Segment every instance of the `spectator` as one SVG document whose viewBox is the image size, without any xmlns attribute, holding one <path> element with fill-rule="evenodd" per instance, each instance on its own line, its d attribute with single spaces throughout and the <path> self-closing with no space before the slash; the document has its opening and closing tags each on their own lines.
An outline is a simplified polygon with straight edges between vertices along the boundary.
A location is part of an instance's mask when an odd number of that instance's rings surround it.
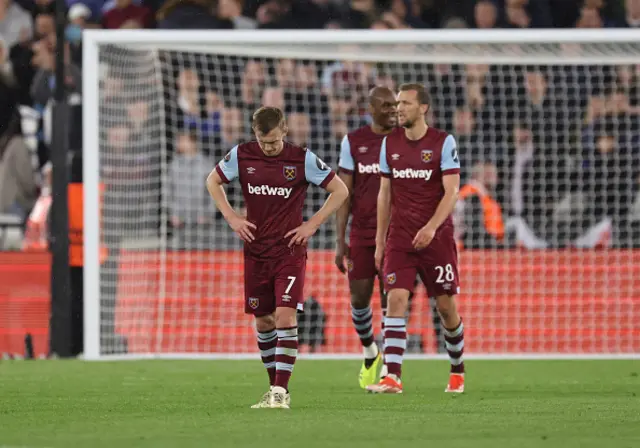
<svg viewBox="0 0 640 448">
<path fill-rule="evenodd" d="M 234 25 L 228 20 L 221 20 L 215 17 L 214 6 L 213 2 L 206 0 L 167 0 L 160 8 L 156 15 L 159 29 L 211 29 L 230 28 Z"/>
<path fill-rule="evenodd" d="M 87 28 L 88 21 L 91 16 L 91 12 L 88 7 L 80 3 L 72 5 L 68 12 L 68 19 L 69 23 L 65 31 L 65 39 L 70 43 L 71 61 L 80 67 L 82 66 L 82 31 Z"/>
<path fill-rule="evenodd" d="M 421 3 L 416 0 L 393 0 L 391 3 L 391 12 L 408 27 L 419 29 L 428 27 L 427 25 L 422 19 Z"/>
<path fill-rule="evenodd" d="M 10 50 L 7 46 L 5 39 L 0 35 L 0 82 L 4 83 L 7 86 L 12 88 L 16 86 L 17 83 L 13 68 L 13 64 L 9 57 Z"/>
<path fill-rule="evenodd" d="M 499 247 L 504 243 L 505 231 L 501 207 L 495 198 L 495 188 L 498 182 L 497 169 L 493 164 L 486 162 L 480 162 L 473 165 L 470 181 L 461 188 L 455 212 L 455 218 L 457 237 L 460 246 L 470 249 L 483 249 Z"/>
<path fill-rule="evenodd" d="M 377 6 L 375 0 L 351 0 L 349 8 L 345 14 L 345 19 L 343 22 L 343 28 L 351 28 L 355 29 L 360 28 L 369 28 L 371 23 L 379 16 Z"/>
<path fill-rule="evenodd" d="M 25 42 L 31 39 L 33 32 L 33 26 L 31 17 L 28 12 L 22 8 L 12 0 L 0 0 L 0 34 L 5 40 L 7 47 L 10 48 L 20 42 Z"/>
<path fill-rule="evenodd" d="M 306 113 L 294 112 L 287 115 L 287 120 L 289 131 L 288 130 L 287 140 L 297 145 L 304 147 L 311 144 L 310 138 L 311 134 L 311 125 L 309 117 Z"/>
<path fill-rule="evenodd" d="M 158 188 L 153 184 L 158 175 L 157 153 L 145 150 L 145 142 L 139 142 L 134 139 L 131 127 L 127 120 L 123 117 L 112 123 L 106 131 L 106 139 L 101 149 L 104 159 L 102 166 L 102 175 L 105 183 L 108 187 L 105 192 L 105 228 L 110 231 L 105 237 L 114 241 L 128 237 L 139 237 L 149 232 L 157 232 L 157 216 L 160 204 L 157 195 Z M 140 190 L 140 184 L 151 185 L 151 188 Z"/>
<path fill-rule="evenodd" d="M 529 28 L 531 24 L 531 18 L 526 8 L 528 1 L 526 0 L 506 0 L 506 21 L 507 27 L 514 28 Z"/>
<path fill-rule="evenodd" d="M 464 29 L 468 28 L 468 24 L 467 23 L 463 18 L 455 16 L 445 19 L 442 23 L 442 24 L 441 28 L 446 29 Z"/>
<path fill-rule="evenodd" d="M 242 111 L 236 107 L 226 107 L 222 110 L 221 121 L 221 145 L 224 150 L 228 150 L 240 142 L 245 141 L 246 139 L 244 123 Z"/>
<path fill-rule="evenodd" d="M 460 107 L 454 111 L 452 123 L 453 125 L 453 133 L 456 137 L 460 154 L 465 163 L 471 166 L 476 162 L 484 159 L 484 155 L 480 149 L 482 146 L 478 145 L 479 139 L 476 133 L 476 121 L 473 111 L 467 107 Z M 461 183 L 466 183 L 467 179 L 462 177 Z M 466 170 L 463 169 L 462 176 L 466 175 Z"/>
<path fill-rule="evenodd" d="M 497 26 L 498 16 L 498 11 L 496 6 L 494 2 L 487 0 L 482 0 L 475 3 L 474 14 L 474 19 L 476 28 L 483 29 L 488 29 L 493 28 Z"/>
<path fill-rule="evenodd" d="M 265 106 L 276 107 L 282 110 L 285 110 L 285 102 L 284 91 L 281 87 L 275 86 L 271 86 L 264 89 L 262 97 L 261 106 Z"/>
<path fill-rule="evenodd" d="M 295 87 L 296 77 L 296 69 L 297 65 L 295 61 L 291 59 L 282 59 L 275 62 L 275 77 L 277 84 L 281 87 L 288 89 Z"/>
<path fill-rule="evenodd" d="M 200 109 L 199 104 L 193 102 L 199 100 L 197 94 L 193 100 L 188 100 L 193 112 L 185 116 L 185 127 L 193 131 L 197 131 L 204 137 L 210 137 L 220 132 L 220 117 L 223 104 L 220 95 L 214 91 L 205 92 L 204 116 L 200 116 L 199 111 Z"/>
<path fill-rule="evenodd" d="M 68 13 L 77 5 L 81 5 L 89 11 L 89 15 L 86 19 L 94 23 L 99 23 L 104 11 L 105 12 L 114 7 L 113 2 L 105 2 L 105 0 L 66 0 L 67 4 L 69 8 Z M 54 0 L 37 0 L 40 1 L 51 1 L 55 5 Z M 108 5 L 112 6 L 107 9 Z M 55 8 L 52 9 L 55 11 Z"/>
<path fill-rule="evenodd" d="M 599 9 L 598 9 L 587 4 L 580 9 L 580 14 L 578 19 L 575 25 L 576 28 L 602 28 L 604 25 Z"/>
<path fill-rule="evenodd" d="M 171 163 L 170 170 L 171 200 L 171 224 L 175 230 L 178 247 L 192 249 L 206 247 L 204 242 L 208 240 L 209 227 L 213 222 L 213 210 L 210 203 L 210 198 L 205 186 L 207 177 L 211 168 L 211 161 L 198 151 L 197 141 L 194 135 L 187 133 L 178 134 L 176 145 L 177 153 Z"/>
<path fill-rule="evenodd" d="M 299 2 L 292 0 L 268 0 L 258 6 L 255 15 L 259 28 L 266 29 L 316 29 L 323 28 L 328 22 L 332 14 L 333 8 L 327 0 L 313 0 L 305 2 Z"/>
<path fill-rule="evenodd" d="M 51 35 L 55 33 L 55 19 L 54 14 L 50 13 L 38 13 L 35 17 L 35 37 L 43 37 Z"/>
<path fill-rule="evenodd" d="M 335 90 L 350 90 L 360 96 L 365 95 L 368 91 L 369 87 L 377 76 L 377 70 L 369 64 L 360 62 L 348 61 L 332 63 L 323 70 L 321 82 L 322 82 L 323 93 L 329 95 Z M 358 46 L 344 46 L 342 50 L 348 52 L 358 53 Z"/>
<path fill-rule="evenodd" d="M 56 4 L 55 0 L 16 0 L 24 9 L 29 11 L 33 17 L 37 16 L 37 15 L 42 13 L 46 14 L 55 15 L 56 8 Z M 105 0 L 96 0 L 103 3 Z M 66 2 L 69 4 L 69 0 Z"/>
<path fill-rule="evenodd" d="M 625 17 L 625 25 L 630 28 L 636 28 L 640 27 L 640 0 L 624 0 L 626 14 Z"/>
<path fill-rule="evenodd" d="M 582 179 L 581 184 L 584 188 L 586 208 L 584 214 L 582 230 L 587 232 L 590 227 L 597 226 L 604 220 L 611 220 L 617 238 L 620 242 L 629 240 L 628 229 L 631 209 L 634 198 L 638 193 L 640 181 L 640 155 L 637 150 L 640 140 L 637 132 L 630 132 L 630 120 L 620 119 L 620 115 L 610 115 L 606 119 L 599 121 L 594 130 L 593 139 L 585 145 L 582 164 Z"/>
<path fill-rule="evenodd" d="M 32 210 L 26 223 L 23 244 L 23 250 L 28 251 L 46 251 L 49 246 L 49 233 L 48 224 L 49 212 L 52 202 L 51 190 L 52 174 L 52 166 L 49 161 L 42 169 L 43 184 L 40 195 L 37 200 Z"/>
<path fill-rule="evenodd" d="M 132 28 L 150 28 L 153 24 L 153 20 L 151 12 L 148 8 L 133 4 L 132 0 L 116 0 L 114 8 L 104 14 L 102 21 L 103 27 L 107 29 Z"/>
<path fill-rule="evenodd" d="M 126 107 L 127 119 L 129 123 L 132 136 L 132 140 L 140 142 L 148 142 L 150 139 L 148 134 L 150 130 L 149 121 L 149 105 L 146 100 L 139 99 L 135 99 L 128 103 Z"/>
<path fill-rule="evenodd" d="M 258 26 L 256 20 L 243 15 L 243 0 L 219 0 L 217 12 L 218 20 L 231 22 L 231 28 L 238 29 L 254 29 Z"/>
<path fill-rule="evenodd" d="M 0 120 L 0 213 L 15 213 L 24 218 L 29 214 L 38 196 L 38 191 L 35 179 L 31 153 L 20 133 L 20 119 L 14 104 L 10 100 L 11 94 L 6 85 L 0 83 Z"/>
<path fill-rule="evenodd" d="M 48 41 L 44 40 L 34 44 L 34 66 L 38 68 L 33 80 L 31 88 L 31 94 L 35 103 L 43 107 L 47 106 L 52 98 L 55 87 L 55 66 L 56 62 L 54 54 L 49 48 L 51 44 Z M 81 93 L 82 82 L 81 81 L 81 72 L 79 68 L 70 62 L 69 46 L 65 48 L 66 73 L 65 80 L 65 86 L 67 93 Z"/>
<path fill-rule="evenodd" d="M 177 104 L 183 114 L 184 114 L 185 124 L 188 127 L 195 125 L 200 117 L 200 81 L 195 70 L 188 68 L 181 71 L 178 76 L 177 83 L 178 96 L 177 100 Z"/>
<path fill-rule="evenodd" d="M 487 85 L 486 87 L 489 71 L 489 66 L 485 64 L 470 64 L 465 66 L 465 79 L 466 83 L 465 87 L 466 99 L 466 104 L 476 113 L 483 113 L 486 103 Z"/>
<path fill-rule="evenodd" d="M 241 82 L 241 100 L 247 109 L 255 109 L 260 104 L 262 92 L 267 79 L 267 71 L 264 62 L 257 60 L 249 60 L 245 65 Z"/>
</svg>

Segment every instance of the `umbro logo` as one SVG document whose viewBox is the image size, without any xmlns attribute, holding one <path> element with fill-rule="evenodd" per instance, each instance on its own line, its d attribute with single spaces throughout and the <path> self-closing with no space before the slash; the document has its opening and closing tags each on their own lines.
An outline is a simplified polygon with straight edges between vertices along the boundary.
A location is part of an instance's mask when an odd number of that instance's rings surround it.
<svg viewBox="0 0 640 448">
<path fill-rule="evenodd" d="M 364 146 L 362 146 L 358 148 L 358 151 L 361 153 L 366 153 L 368 151 L 368 147 Z"/>
<path fill-rule="evenodd" d="M 254 174 L 254 173 L 256 169 L 253 167 L 248 167 L 247 169 L 247 173 L 250 174 Z"/>
<path fill-rule="evenodd" d="M 391 160 L 395 160 L 394 161 L 399 159 L 400 157 L 400 155 L 398 154 L 392 154 L 391 158 L 393 159 Z"/>
</svg>

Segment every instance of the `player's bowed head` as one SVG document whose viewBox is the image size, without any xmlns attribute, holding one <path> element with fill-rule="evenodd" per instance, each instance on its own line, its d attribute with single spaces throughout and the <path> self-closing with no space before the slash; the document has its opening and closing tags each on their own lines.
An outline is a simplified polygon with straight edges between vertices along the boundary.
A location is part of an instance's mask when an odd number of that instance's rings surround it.
<svg viewBox="0 0 640 448">
<path fill-rule="evenodd" d="M 283 112 L 279 108 L 273 107 L 262 107 L 254 112 L 252 119 L 252 129 L 256 137 L 256 140 L 265 155 L 271 157 L 277 156 L 284 149 L 284 139 L 288 132 L 288 127 Z"/>
</svg>

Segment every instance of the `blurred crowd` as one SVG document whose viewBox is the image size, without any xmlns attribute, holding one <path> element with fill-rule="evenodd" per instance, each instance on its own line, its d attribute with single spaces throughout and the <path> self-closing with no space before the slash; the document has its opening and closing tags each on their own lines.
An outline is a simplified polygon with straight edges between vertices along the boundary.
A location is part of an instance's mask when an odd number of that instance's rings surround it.
<svg viewBox="0 0 640 448">
<path fill-rule="evenodd" d="M 214 237 L 217 244 L 237 244 L 230 234 L 220 238 L 225 227 L 204 190 L 204 179 L 215 162 L 237 142 L 250 139 L 249 116 L 260 105 L 280 106 L 287 112 L 291 142 L 309 146 L 330 164 L 336 167 L 340 140 L 348 131 L 369 122 L 365 95 L 373 84 L 394 87 L 403 82 L 422 82 L 429 86 L 434 101 L 428 119 L 430 125 L 446 129 L 457 137 L 463 168 L 463 183 L 491 198 L 502 213 L 505 236 L 497 238 L 476 213 L 457 213 L 464 247 L 547 247 L 640 246 L 640 128 L 639 65 L 618 66 L 571 66 L 404 64 L 233 57 L 202 52 L 152 52 L 107 46 L 100 51 L 100 127 L 102 178 L 105 188 L 105 239 L 139 238 L 167 230 L 176 248 L 206 247 Z M 69 141 L 72 157 L 82 157 L 81 129 L 82 30 L 87 28 L 236 29 L 290 29 L 585 28 L 640 27 L 640 0 L 166 0 L 67 0 L 66 63 L 65 87 L 72 114 Z M 55 87 L 55 32 L 53 0 L 0 0 L 0 216 L 12 215 L 27 223 L 38 201 L 49 194 L 52 95 Z M 326 226 L 313 244 L 325 248 L 333 247 L 332 226 Z M 232 186 L 228 194 L 237 207 L 242 207 L 240 189 Z M 310 204 L 319 205 L 323 193 L 314 188 Z M 24 248 L 44 235 L 29 231 Z"/>
</svg>

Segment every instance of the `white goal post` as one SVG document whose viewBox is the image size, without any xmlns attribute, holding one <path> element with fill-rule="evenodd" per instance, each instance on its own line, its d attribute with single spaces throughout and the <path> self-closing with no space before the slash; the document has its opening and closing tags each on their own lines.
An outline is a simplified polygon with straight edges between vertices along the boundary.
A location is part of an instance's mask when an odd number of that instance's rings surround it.
<svg viewBox="0 0 640 448">
<path fill-rule="evenodd" d="M 247 114 L 261 104 L 284 106 L 289 119 L 293 142 L 307 145 L 336 169 L 341 134 L 367 122 L 365 93 L 374 83 L 396 87 L 403 82 L 422 82 L 429 87 L 433 101 L 429 122 L 452 133 L 458 140 L 464 183 L 484 182 L 501 208 L 505 233 L 497 245 L 482 229 L 487 221 L 468 217 L 460 206 L 455 214 L 460 231 L 462 295 L 458 298 L 466 324 L 468 357 L 503 358 L 640 357 L 640 199 L 638 193 L 640 182 L 640 97 L 640 30 L 249 31 L 88 30 L 83 33 L 84 359 L 93 359 L 258 357 L 250 318 L 243 316 L 242 248 L 205 196 L 203 175 L 239 140 L 249 138 Z M 327 222 L 316 236 L 310 250 L 306 287 L 307 309 L 302 317 L 308 357 L 359 358 L 361 350 L 350 322 L 349 294 L 345 277 L 333 266 L 334 222 Z M 441 357 L 441 340 L 429 297 L 419 288 L 409 319 L 409 358 Z M 320 206 L 325 197 L 315 189 L 309 192 L 307 215 Z M 242 208 L 241 190 L 232 186 L 228 193 L 233 206 Z M 379 333 L 379 301 L 377 291 L 373 301 Z"/>
</svg>

